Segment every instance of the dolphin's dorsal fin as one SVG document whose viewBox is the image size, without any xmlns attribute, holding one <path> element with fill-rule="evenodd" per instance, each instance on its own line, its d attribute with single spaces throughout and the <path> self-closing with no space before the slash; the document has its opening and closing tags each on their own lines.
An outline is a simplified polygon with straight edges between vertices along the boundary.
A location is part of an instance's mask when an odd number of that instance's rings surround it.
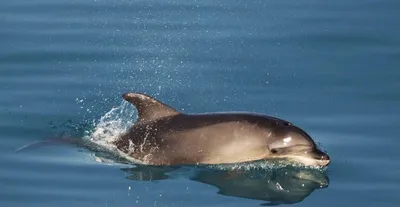
<svg viewBox="0 0 400 207">
<path fill-rule="evenodd" d="M 150 121 L 169 116 L 180 114 L 179 112 L 167 105 L 146 94 L 134 93 L 125 93 L 122 97 L 127 101 L 133 104 L 136 108 L 138 112 L 138 122 L 145 122 Z"/>
</svg>

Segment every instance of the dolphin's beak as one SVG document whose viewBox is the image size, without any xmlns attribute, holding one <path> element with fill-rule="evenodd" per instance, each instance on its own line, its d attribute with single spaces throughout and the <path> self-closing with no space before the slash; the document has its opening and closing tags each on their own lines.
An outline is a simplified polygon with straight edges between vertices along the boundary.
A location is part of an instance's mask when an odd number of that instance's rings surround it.
<svg viewBox="0 0 400 207">
<path fill-rule="evenodd" d="M 307 166 L 312 166 L 325 167 L 329 165 L 330 163 L 330 157 L 325 153 L 318 150 L 314 150 L 304 155 L 304 151 L 302 154 L 291 154 L 287 155 L 277 156 L 274 158 L 286 158 L 293 161 L 301 163 Z"/>
<path fill-rule="evenodd" d="M 324 152 L 320 151 L 319 149 L 315 149 L 314 153 L 314 155 L 315 153 L 314 158 L 318 160 L 318 161 L 322 166 L 326 166 L 329 165 L 330 161 L 330 159 L 329 155 Z"/>
<path fill-rule="evenodd" d="M 330 164 L 330 160 L 329 159 L 327 160 L 322 160 L 318 161 L 320 162 L 322 166 L 328 166 Z"/>
</svg>

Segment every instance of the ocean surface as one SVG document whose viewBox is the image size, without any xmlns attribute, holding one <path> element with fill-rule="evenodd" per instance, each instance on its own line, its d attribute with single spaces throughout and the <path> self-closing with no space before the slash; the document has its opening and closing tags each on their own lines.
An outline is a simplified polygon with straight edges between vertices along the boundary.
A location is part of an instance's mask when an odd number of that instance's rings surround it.
<svg viewBox="0 0 400 207">
<path fill-rule="evenodd" d="M 176 0 L 56 0 L 1 0 L 0 8 L 0 207 L 76 206 L 95 207 L 156 206 L 180 207 L 193 206 L 244 206 L 277 205 L 317 207 L 357 206 L 370 207 L 380 206 L 395 207 L 400 206 L 400 0 L 377 0 L 329 1 L 307 0 L 300 1 L 242 0 L 233 1 L 209 0 L 200 1 Z M 127 92 L 141 92 L 149 94 L 185 113 L 197 113 L 223 111 L 245 111 L 262 113 L 288 120 L 301 127 L 313 137 L 329 155 L 332 161 L 327 169 L 310 169 L 266 163 L 225 166 L 186 166 L 154 167 L 126 162 L 109 150 L 90 145 L 55 141 L 65 137 L 83 141 L 91 139 L 104 146 L 133 123 L 137 117 L 135 108 L 122 100 L 121 95 Z M 16 150 L 27 145 L 31 147 Z"/>
</svg>

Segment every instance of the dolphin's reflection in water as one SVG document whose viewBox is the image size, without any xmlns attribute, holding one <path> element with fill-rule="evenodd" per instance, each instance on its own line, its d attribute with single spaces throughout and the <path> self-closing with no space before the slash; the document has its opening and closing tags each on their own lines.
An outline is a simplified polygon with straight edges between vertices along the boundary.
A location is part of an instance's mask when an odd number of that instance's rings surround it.
<svg viewBox="0 0 400 207">
<path fill-rule="evenodd" d="M 290 204 L 297 203 L 302 201 L 316 189 L 327 188 L 329 184 L 328 178 L 323 171 L 315 169 L 305 169 L 289 167 L 274 169 L 232 170 L 221 170 L 196 167 L 189 169 L 186 167 L 160 167 L 139 165 L 133 168 L 126 168 L 122 170 L 130 174 L 127 178 L 133 180 L 150 181 L 168 179 L 176 176 L 177 172 L 185 168 L 194 173 L 190 173 L 189 179 L 202 183 L 212 185 L 219 189 L 218 193 L 222 195 L 265 201 L 267 202 L 261 205 L 271 206 L 269 205 Z"/>
</svg>

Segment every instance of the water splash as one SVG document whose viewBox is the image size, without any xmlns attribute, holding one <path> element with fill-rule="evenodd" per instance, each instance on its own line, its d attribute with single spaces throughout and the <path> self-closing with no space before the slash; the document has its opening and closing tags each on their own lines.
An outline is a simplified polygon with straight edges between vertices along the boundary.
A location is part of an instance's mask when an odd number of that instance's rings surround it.
<svg viewBox="0 0 400 207">
<path fill-rule="evenodd" d="M 100 118 L 97 122 L 93 121 L 94 129 L 87 133 L 85 138 L 89 139 L 93 142 L 104 145 L 107 145 L 115 140 L 132 125 L 137 118 L 136 112 L 129 102 L 124 101 L 123 100 L 120 106 L 112 108 L 112 109 Z"/>
<path fill-rule="evenodd" d="M 83 139 L 90 144 L 87 146 L 98 152 L 105 152 L 110 154 L 111 158 L 108 157 L 103 154 L 99 154 L 95 155 L 96 161 L 101 162 L 113 163 L 118 162 L 111 159 L 121 158 L 123 160 L 117 160 L 126 163 L 126 161 L 136 163 L 141 163 L 140 161 L 132 158 L 127 155 L 118 149 L 113 143 L 115 141 L 128 129 L 132 126 L 137 118 L 137 114 L 135 109 L 131 104 L 123 100 L 120 105 L 116 107 L 114 107 L 104 115 L 97 121 L 93 121 L 92 126 L 92 130 L 85 132 Z"/>
<path fill-rule="evenodd" d="M 307 166 L 300 163 L 289 161 L 291 160 L 280 159 L 282 160 L 262 160 L 250 162 L 238 163 L 229 164 L 209 165 L 205 166 L 208 168 L 222 170 L 242 170 L 246 171 L 257 170 L 273 170 L 286 168 L 291 167 L 291 168 L 304 169 L 321 171 L 321 172 L 325 171 L 327 167 L 313 166 Z"/>
</svg>

